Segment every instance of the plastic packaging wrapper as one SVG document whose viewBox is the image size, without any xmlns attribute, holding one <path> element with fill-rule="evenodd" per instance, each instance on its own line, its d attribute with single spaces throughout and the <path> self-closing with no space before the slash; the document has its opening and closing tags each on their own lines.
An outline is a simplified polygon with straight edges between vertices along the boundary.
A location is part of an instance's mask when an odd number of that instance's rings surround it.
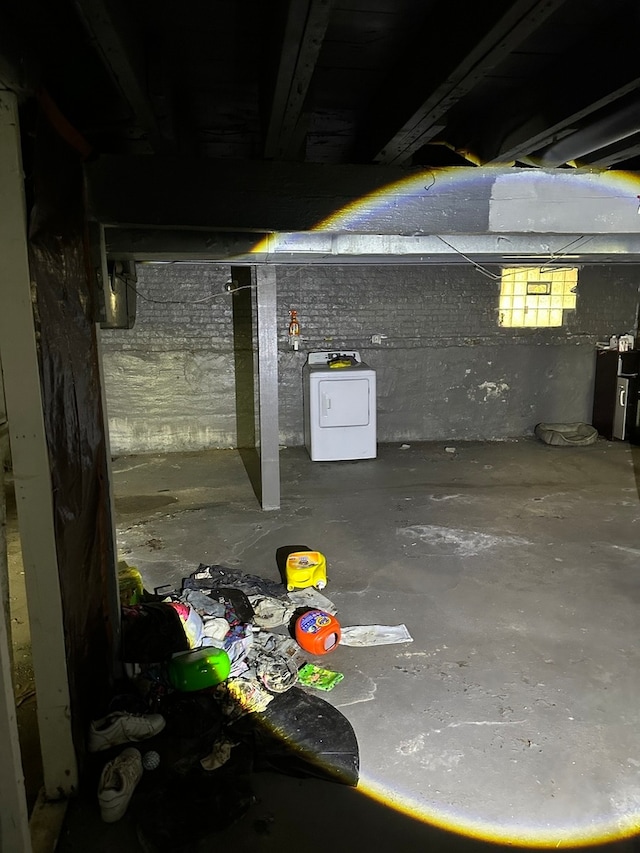
<svg viewBox="0 0 640 853">
<path fill-rule="evenodd" d="M 200 646 L 202 642 L 203 632 L 203 623 L 201 618 L 197 612 L 190 606 L 179 601 L 167 601 L 168 604 L 175 609 L 179 616 L 183 626 L 190 648 L 194 649 Z"/>
<path fill-rule="evenodd" d="M 393 626 L 377 625 L 342 627 L 340 644 L 345 646 L 360 647 L 409 642 L 414 641 L 405 625 L 401 624 Z"/>
<path fill-rule="evenodd" d="M 265 710 L 274 697 L 273 695 L 269 693 L 256 681 L 251 681 L 241 678 L 229 680 L 227 683 L 228 693 L 239 706 L 246 712 L 260 712 Z"/>
<path fill-rule="evenodd" d="M 326 691 L 330 691 L 344 678 L 344 674 L 328 670 L 309 663 L 304 665 L 298 672 L 298 681 L 306 686 L 312 687 Z"/>
</svg>

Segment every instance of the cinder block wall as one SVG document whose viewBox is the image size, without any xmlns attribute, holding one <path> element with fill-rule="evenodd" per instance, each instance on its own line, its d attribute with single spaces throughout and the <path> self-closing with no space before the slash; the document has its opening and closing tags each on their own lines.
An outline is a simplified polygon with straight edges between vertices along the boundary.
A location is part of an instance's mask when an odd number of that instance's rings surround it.
<svg viewBox="0 0 640 853">
<path fill-rule="evenodd" d="M 302 369 L 308 350 L 359 350 L 363 359 L 378 371 L 378 441 L 501 439 L 531 434 L 538 421 L 590 421 L 594 370 L 594 343 L 613 334 L 637 329 L 638 279 L 636 267 L 584 267 L 580 270 L 576 311 L 566 313 L 565 327 L 545 330 L 502 329 L 497 320 L 499 284 L 470 266 L 309 266 L 278 269 L 280 434 L 283 445 L 303 444 Z M 138 299 L 138 318 L 133 331 L 102 331 L 112 447 L 115 453 L 150 452 L 236 446 L 231 297 L 224 293 L 224 284 L 232 277 L 229 265 L 165 264 L 139 266 L 138 291 L 164 305 Z M 300 352 L 290 350 L 287 343 L 288 309 L 297 309 L 303 335 Z M 380 345 L 371 344 L 372 335 L 385 335 Z"/>
</svg>

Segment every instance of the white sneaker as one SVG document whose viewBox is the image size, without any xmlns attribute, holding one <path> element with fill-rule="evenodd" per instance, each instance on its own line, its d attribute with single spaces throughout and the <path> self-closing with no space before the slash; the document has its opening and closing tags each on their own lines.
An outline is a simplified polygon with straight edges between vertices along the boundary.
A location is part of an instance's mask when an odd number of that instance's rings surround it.
<svg viewBox="0 0 640 853">
<path fill-rule="evenodd" d="M 122 712 L 115 712 L 99 720 L 92 722 L 90 726 L 88 746 L 89 752 L 97 752 L 125 743 L 140 741 L 154 736 L 163 730 L 166 723 L 164 718 L 160 714 L 140 715 L 135 715 Z"/>
<path fill-rule="evenodd" d="M 133 793 L 143 774 L 142 760 L 140 751 L 134 748 L 127 748 L 114 759 L 106 764 L 102 771 L 98 788 L 98 797 L 102 820 L 106 822 L 114 822 L 119 820 L 125 813 Z"/>
</svg>

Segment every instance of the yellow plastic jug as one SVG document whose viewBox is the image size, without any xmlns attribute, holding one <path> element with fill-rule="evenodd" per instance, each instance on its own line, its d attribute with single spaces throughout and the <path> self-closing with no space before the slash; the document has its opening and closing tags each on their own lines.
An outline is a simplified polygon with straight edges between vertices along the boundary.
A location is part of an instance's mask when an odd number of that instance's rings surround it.
<svg viewBox="0 0 640 853">
<path fill-rule="evenodd" d="M 144 589 L 141 575 L 137 568 L 128 565 L 125 560 L 118 561 L 118 582 L 120 601 L 121 605 L 125 606 L 130 605 L 136 605 L 141 601 Z"/>
<path fill-rule="evenodd" d="M 287 588 L 290 591 L 296 588 L 314 587 L 321 591 L 327 584 L 326 565 L 326 557 L 318 551 L 298 551 L 288 555 L 285 568 L 286 572 Z"/>
</svg>

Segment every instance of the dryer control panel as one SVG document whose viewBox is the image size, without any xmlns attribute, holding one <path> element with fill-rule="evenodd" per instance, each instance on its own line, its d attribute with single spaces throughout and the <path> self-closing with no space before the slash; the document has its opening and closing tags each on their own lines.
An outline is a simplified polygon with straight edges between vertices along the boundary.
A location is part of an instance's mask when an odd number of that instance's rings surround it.
<svg viewBox="0 0 640 853">
<path fill-rule="evenodd" d="M 360 352 L 354 351 L 339 351 L 339 352 L 320 351 L 318 352 L 310 352 L 308 355 L 308 365 L 327 365 L 331 360 L 342 357 L 353 360 L 359 363 L 361 362 Z"/>
</svg>

